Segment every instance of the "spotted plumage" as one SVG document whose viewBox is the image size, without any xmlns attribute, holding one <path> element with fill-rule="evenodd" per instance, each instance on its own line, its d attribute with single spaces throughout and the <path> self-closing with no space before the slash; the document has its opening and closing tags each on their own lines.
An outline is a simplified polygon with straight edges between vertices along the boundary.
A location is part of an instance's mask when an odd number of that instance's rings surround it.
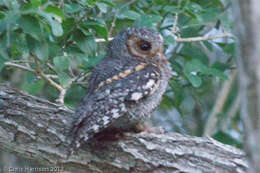
<svg viewBox="0 0 260 173">
<path fill-rule="evenodd" d="M 81 144 L 88 141 L 97 134 L 108 129 L 117 129 L 121 131 L 127 131 L 134 128 L 139 124 L 149 118 L 154 110 L 158 105 L 167 86 L 171 71 L 167 60 L 163 54 L 163 41 L 161 35 L 154 31 L 144 28 L 129 28 L 119 34 L 108 44 L 107 54 L 101 62 L 94 68 L 88 81 L 87 92 L 80 105 L 77 109 L 74 123 L 71 132 L 73 140 L 71 144 L 70 153 L 79 148 Z"/>
</svg>

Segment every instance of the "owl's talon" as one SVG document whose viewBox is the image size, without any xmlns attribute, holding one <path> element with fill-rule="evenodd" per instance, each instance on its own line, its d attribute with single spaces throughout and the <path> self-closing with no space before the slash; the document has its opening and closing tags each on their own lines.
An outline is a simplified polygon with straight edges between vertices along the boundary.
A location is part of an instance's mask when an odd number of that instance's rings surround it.
<svg viewBox="0 0 260 173">
<path fill-rule="evenodd" d="M 144 131 L 150 133 L 160 134 L 164 134 L 166 131 L 164 128 L 160 127 L 154 127 L 149 123 L 142 123 L 144 124 L 139 124 L 136 126 L 137 130 L 142 131 Z"/>
</svg>

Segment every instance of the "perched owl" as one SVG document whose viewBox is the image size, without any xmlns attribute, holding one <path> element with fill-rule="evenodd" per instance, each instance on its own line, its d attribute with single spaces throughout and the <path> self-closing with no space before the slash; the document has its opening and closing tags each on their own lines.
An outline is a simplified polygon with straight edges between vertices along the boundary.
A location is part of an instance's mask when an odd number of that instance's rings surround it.
<svg viewBox="0 0 260 173">
<path fill-rule="evenodd" d="M 70 153 L 79 148 L 82 143 L 86 142 L 97 134 L 105 130 L 112 129 L 116 129 L 123 132 L 133 129 L 150 117 L 152 113 L 161 101 L 162 96 L 165 91 L 170 78 L 171 70 L 168 62 L 163 53 L 163 38 L 158 32 L 144 28 L 128 28 L 116 36 L 109 44 L 107 50 L 107 54 L 93 70 L 89 79 L 87 89 L 87 93 L 76 111 L 76 119 L 73 125 L 72 133 L 73 139 L 70 149 Z"/>
</svg>

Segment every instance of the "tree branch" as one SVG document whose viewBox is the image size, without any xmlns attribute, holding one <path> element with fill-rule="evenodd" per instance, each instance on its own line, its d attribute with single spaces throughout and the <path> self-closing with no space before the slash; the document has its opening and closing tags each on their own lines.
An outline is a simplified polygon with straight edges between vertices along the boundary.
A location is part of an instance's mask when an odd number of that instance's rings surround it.
<svg viewBox="0 0 260 173">
<path fill-rule="evenodd" d="M 57 166 L 62 170 L 80 173 L 85 172 L 175 172 L 241 172 L 246 172 L 247 164 L 244 153 L 236 148 L 222 144 L 210 138 L 205 138 L 187 136 L 175 133 L 173 134 L 153 134 L 144 132 L 137 134 L 129 133 L 117 140 L 99 142 L 92 140 L 90 144 L 84 146 L 75 154 L 66 159 L 66 153 L 71 139 L 66 137 L 68 133 L 74 116 L 73 111 L 39 98 L 15 90 L 6 86 L 0 85 L 0 146 L 3 150 L 7 150 L 18 155 L 39 161 L 49 166 Z"/>
<path fill-rule="evenodd" d="M 198 37 L 182 38 L 176 38 L 176 41 L 179 42 L 191 42 L 202 41 L 211 40 L 219 38 L 233 38 L 233 35 L 229 33 L 221 33 L 223 34 L 218 34 L 209 36 L 205 36 L 201 37 L 200 36 Z"/>
<path fill-rule="evenodd" d="M 13 67 L 26 71 L 36 74 L 36 71 L 33 69 L 29 67 L 18 64 L 11 62 L 5 62 L 4 65 L 6 66 Z"/>
<path fill-rule="evenodd" d="M 234 38 L 234 36 L 232 34 L 228 33 L 221 33 L 223 34 L 219 34 L 208 36 L 204 36 L 192 37 L 184 38 L 178 37 L 174 39 L 178 42 L 192 42 L 203 41 L 216 39 L 221 38 Z M 100 38 L 95 39 L 96 42 L 104 42 L 107 40 Z M 109 41 L 113 40 L 113 37 L 109 37 L 108 40 Z"/>
<path fill-rule="evenodd" d="M 59 103 L 64 104 L 64 100 L 67 90 L 67 89 L 63 87 L 54 81 L 49 77 L 45 75 L 41 68 L 37 58 L 33 56 L 32 56 L 36 65 L 36 74 L 42 78 L 43 79 L 47 81 L 50 85 L 54 87 L 60 92 L 59 97 L 56 101 Z"/>
</svg>

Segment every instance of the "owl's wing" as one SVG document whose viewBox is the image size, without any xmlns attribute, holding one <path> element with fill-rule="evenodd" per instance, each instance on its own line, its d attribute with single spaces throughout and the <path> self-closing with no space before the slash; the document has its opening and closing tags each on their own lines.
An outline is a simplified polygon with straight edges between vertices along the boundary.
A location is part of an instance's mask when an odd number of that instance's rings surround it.
<svg viewBox="0 0 260 173">
<path fill-rule="evenodd" d="M 100 83 L 96 86 L 93 94 L 86 95 L 89 98 L 85 98 L 83 102 L 76 111 L 76 114 L 78 118 L 75 122 L 72 130 L 73 134 L 73 140 L 71 148 L 71 152 L 79 148 L 81 144 L 91 138 L 96 134 L 100 132 L 110 126 L 119 118 L 127 113 L 127 105 L 129 102 L 137 104 L 142 99 L 143 99 L 152 93 L 158 88 L 160 81 L 160 72 L 159 68 L 154 65 L 146 64 L 142 63 L 141 65 L 137 66 L 131 70 L 126 70 L 111 77 Z"/>
</svg>

